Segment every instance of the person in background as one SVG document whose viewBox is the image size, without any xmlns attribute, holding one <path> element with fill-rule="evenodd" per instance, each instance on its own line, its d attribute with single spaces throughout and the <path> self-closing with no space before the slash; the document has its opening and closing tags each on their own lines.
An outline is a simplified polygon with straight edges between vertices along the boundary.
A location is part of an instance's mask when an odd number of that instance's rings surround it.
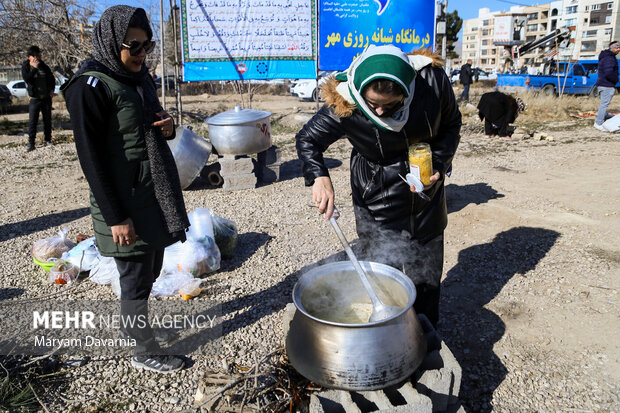
<svg viewBox="0 0 620 413">
<path fill-rule="evenodd" d="M 515 98 L 501 92 L 496 91 L 483 94 L 477 107 L 479 111 L 479 115 L 480 119 L 485 121 L 485 136 L 490 137 L 496 135 L 508 139 L 511 137 L 508 129 L 509 124 L 514 122 L 520 112 L 526 109 L 524 102 L 519 98 Z"/>
<path fill-rule="evenodd" d="M 362 257 L 396 267 L 411 278 L 418 292 L 414 307 L 416 312 L 423 314 L 436 326 L 439 318 L 440 283 L 443 269 L 443 232 L 447 224 L 447 212 L 444 182 L 451 169 L 451 163 L 460 139 L 461 117 L 450 82 L 437 55 L 421 49 L 410 57 L 394 46 L 369 46 L 346 70 L 326 81 L 322 87 L 322 95 L 326 103 L 319 111 L 296 135 L 296 149 L 301 160 L 306 186 L 312 186 L 312 199 L 319 212 L 329 219 L 334 212 L 335 194 L 323 154 L 337 139 L 347 138 L 353 147 L 350 163 L 351 185 L 356 225 Z M 408 146 L 421 142 L 429 143 L 432 154 L 433 174 L 428 185 L 424 187 L 424 198 L 411 186 L 401 180 L 409 171 Z"/>
<path fill-rule="evenodd" d="M 29 109 L 28 144 L 26 151 L 29 152 L 35 149 L 35 141 L 40 111 L 42 115 L 44 130 L 44 140 L 47 146 L 52 146 L 51 119 L 52 101 L 55 85 L 55 78 L 49 66 L 43 62 L 40 47 L 33 45 L 27 49 L 28 60 L 23 63 L 21 69 L 22 77 L 27 86 L 28 95 L 30 96 Z"/>
<path fill-rule="evenodd" d="M 473 76 L 474 76 L 472 68 L 471 69 L 472 60 L 468 59 L 466 63 L 461 66 L 459 77 L 460 81 L 463 86 L 463 90 L 458 100 L 461 101 L 469 101 L 469 92 L 470 86 L 473 80 Z"/>
<path fill-rule="evenodd" d="M 77 152 L 82 169 L 90 187 L 91 215 L 98 249 L 103 256 L 114 257 L 120 276 L 121 298 L 121 315 L 148 317 L 148 300 L 154 281 L 160 275 L 165 247 L 179 241 L 184 241 L 189 224 L 175 162 L 166 140 L 175 138 L 174 120 L 161 107 L 153 80 L 145 63 L 146 55 L 154 50 L 153 33 L 144 9 L 119 4 L 105 10 L 93 31 L 93 58 L 85 61 L 75 75 L 62 88 L 70 115 Z M 135 339 L 136 347 L 131 362 L 133 367 L 164 373 L 180 370 L 184 364 L 183 358 L 172 355 L 165 355 L 158 342 L 158 330 L 152 330 L 147 322 L 146 326 L 121 326 L 121 337 Z M 168 339 L 163 331 L 162 341 Z"/>
<path fill-rule="evenodd" d="M 620 42 L 614 41 L 609 44 L 608 49 L 603 50 L 599 55 L 597 85 L 600 98 L 600 105 L 594 123 L 595 128 L 602 131 L 607 131 L 602 125 L 608 116 L 607 109 L 615 92 L 615 88 L 619 78 L 618 64 L 616 56 L 620 50 Z"/>
</svg>

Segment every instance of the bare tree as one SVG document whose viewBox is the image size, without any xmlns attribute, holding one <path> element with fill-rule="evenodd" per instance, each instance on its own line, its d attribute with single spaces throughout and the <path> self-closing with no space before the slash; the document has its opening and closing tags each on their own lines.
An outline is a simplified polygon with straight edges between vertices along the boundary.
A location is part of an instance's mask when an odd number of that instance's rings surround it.
<svg viewBox="0 0 620 413">
<path fill-rule="evenodd" d="M 0 0 L 0 42 L 3 46 L 0 50 L 0 64 L 11 65 L 21 64 L 26 58 L 25 53 L 28 47 L 32 45 L 38 45 L 44 53 L 44 58 L 50 67 L 68 75 L 72 75 L 80 62 L 91 55 L 92 47 L 91 38 L 92 26 L 90 20 L 94 13 L 94 3 L 86 1 L 74 0 Z"/>
</svg>

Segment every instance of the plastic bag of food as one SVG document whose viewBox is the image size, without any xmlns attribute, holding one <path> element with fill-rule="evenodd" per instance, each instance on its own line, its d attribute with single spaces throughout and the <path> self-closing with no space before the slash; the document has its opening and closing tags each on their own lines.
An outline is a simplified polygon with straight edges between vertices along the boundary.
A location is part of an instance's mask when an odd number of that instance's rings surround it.
<svg viewBox="0 0 620 413">
<path fill-rule="evenodd" d="M 234 221 L 215 215 L 213 211 L 210 211 L 211 215 L 215 241 L 220 251 L 222 258 L 233 258 L 237 243 L 238 230 Z"/>
<path fill-rule="evenodd" d="M 51 258 L 61 258 L 62 254 L 68 251 L 74 247 L 74 243 L 67 238 L 68 228 L 63 227 L 57 235 L 43 239 L 37 240 L 33 245 L 31 253 L 38 261 L 46 262 Z"/>
<path fill-rule="evenodd" d="M 168 247 L 164 250 L 163 269 L 165 273 L 169 273 L 177 271 L 189 272 L 195 276 L 212 272 L 218 270 L 220 266 L 221 258 L 220 252 L 212 237 L 204 237 L 201 242 L 194 241 L 189 239 L 183 243 L 178 242 Z"/>
<path fill-rule="evenodd" d="M 73 282 L 77 277 L 78 271 L 76 266 L 69 262 L 65 261 L 58 261 L 50 270 L 49 277 L 49 281 L 53 283 L 60 284 L 69 284 Z"/>
<path fill-rule="evenodd" d="M 96 242 L 94 236 L 78 243 L 77 245 L 67 252 L 63 253 L 61 258 L 66 261 L 68 261 L 77 267 L 79 271 L 90 271 L 102 257 L 99 252 L 96 246 Z"/>
<path fill-rule="evenodd" d="M 186 282 L 180 287 L 178 291 L 182 298 L 187 301 L 188 300 L 199 295 L 205 291 L 201 287 L 202 280 L 194 278 Z"/>
<path fill-rule="evenodd" d="M 171 296 L 176 294 L 182 286 L 194 278 L 192 274 L 184 271 L 174 271 L 176 272 L 165 273 L 161 274 L 156 280 L 152 287 L 151 294 L 156 297 L 165 296 Z"/>
</svg>

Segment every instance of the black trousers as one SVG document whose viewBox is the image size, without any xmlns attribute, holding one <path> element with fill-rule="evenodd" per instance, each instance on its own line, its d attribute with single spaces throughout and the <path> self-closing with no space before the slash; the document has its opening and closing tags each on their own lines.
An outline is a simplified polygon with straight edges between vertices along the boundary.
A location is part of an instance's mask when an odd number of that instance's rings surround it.
<svg viewBox="0 0 620 413">
<path fill-rule="evenodd" d="M 162 249 L 144 255 L 114 258 L 120 275 L 121 299 L 121 316 L 133 318 L 139 320 L 148 320 L 148 300 L 154 281 L 158 277 L 162 267 L 164 250 Z M 153 332 L 149 324 L 139 322 L 132 325 L 120 326 L 123 331 L 136 340 L 135 355 L 146 355 L 159 354 L 160 348 L 154 339 Z"/>
<path fill-rule="evenodd" d="M 403 272 L 412 280 L 416 288 L 417 295 L 414 304 L 414 309 L 417 314 L 424 314 L 436 328 L 439 317 L 440 285 L 443 268 L 444 244 L 443 233 L 424 244 L 420 243 L 417 239 L 412 239 L 407 231 L 398 231 L 385 228 L 375 221 L 364 208 L 354 206 L 357 231 L 359 237 L 360 255 L 363 259 L 381 263 L 391 266 Z"/>
<path fill-rule="evenodd" d="M 485 120 L 485 125 L 484 127 L 485 131 L 485 135 L 498 135 L 502 137 L 507 136 L 508 136 L 508 124 L 504 123 L 499 124 L 497 127 L 493 125 L 493 123 L 486 119 Z"/>
<path fill-rule="evenodd" d="M 42 99 L 36 98 L 31 98 L 29 105 L 29 126 L 28 130 L 29 142 L 29 146 L 34 146 L 36 136 L 39 117 L 39 112 L 43 113 L 42 114 L 44 129 L 44 138 L 46 142 L 51 142 L 51 118 L 52 100 L 50 96 Z"/>
</svg>

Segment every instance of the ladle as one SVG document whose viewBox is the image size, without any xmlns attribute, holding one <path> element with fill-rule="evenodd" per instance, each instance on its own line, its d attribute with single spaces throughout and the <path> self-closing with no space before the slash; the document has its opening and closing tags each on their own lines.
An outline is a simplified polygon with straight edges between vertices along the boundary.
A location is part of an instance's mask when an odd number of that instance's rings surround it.
<svg viewBox="0 0 620 413">
<path fill-rule="evenodd" d="M 359 276 L 372 302 L 373 309 L 369 319 L 370 322 L 378 321 L 386 319 L 395 315 L 402 311 L 401 307 L 395 306 L 389 306 L 383 303 L 376 294 L 369 281 L 366 273 L 358 261 L 336 220 L 339 215 L 338 211 L 334 209 L 334 212 L 329 220 L 355 269 Z"/>
</svg>

